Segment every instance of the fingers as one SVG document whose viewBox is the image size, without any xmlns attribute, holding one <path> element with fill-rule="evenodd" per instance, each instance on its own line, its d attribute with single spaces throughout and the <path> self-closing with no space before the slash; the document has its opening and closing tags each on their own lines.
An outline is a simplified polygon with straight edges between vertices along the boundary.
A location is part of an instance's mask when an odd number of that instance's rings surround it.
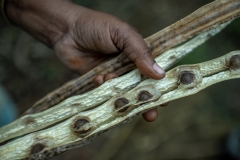
<svg viewBox="0 0 240 160">
<path fill-rule="evenodd" d="M 166 107 L 169 103 L 168 101 L 167 103 L 165 103 L 159 106 L 163 107 Z"/>
<path fill-rule="evenodd" d="M 97 75 L 94 79 L 94 83 L 96 87 L 97 87 L 103 84 L 104 82 L 104 75 L 101 74 Z"/>
<path fill-rule="evenodd" d="M 141 36 L 134 30 L 129 26 L 128 25 L 123 23 L 123 24 L 116 32 L 115 30 L 114 42 L 120 50 L 130 58 L 136 65 L 142 74 L 150 78 L 157 79 L 162 79 L 165 75 L 165 73 L 163 69 L 155 62 L 150 50 L 145 42 Z"/>
<path fill-rule="evenodd" d="M 111 79 L 119 77 L 118 76 L 118 75 L 114 73 L 110 73 L 105 76 L 104 77 L 104 82 L 105 82 Z"/>
<path fill-rule="evenodd" d="M 152 121 L 156 120 L 157 116 L 158 118 L 158 113 L 157 108 L 153 108 L 155 109 L 152 109 L 142 114 L 143 118 L 148 122 L 154 122 Z"/>
<path fill-rule="evenodd" d="M 115 32 L 113 40 L 114 42 L 121 51 L 128 56 L 128 58 L 132 60 L 136 65 L 142 74 L 150 78 L 156 79 L 160 79 L 164 78 L 165 74 L 165 72 L 155 61 L 151 53 L 151 51 L 141 36 L 134 30 L 129 26 L 126 24 L 120 25 L 121 28 L 118 28 Z M 155 109 L 150 110 L 143 114 L 143 117 L 146 121 L 151 122 L 153 121 L 157 118 L 158 114 L 157 108 L 153 108 Z"/>
<path fill-rule="evenodd" d="M 152 122 L 156 120 L 158 116 L 158 112 L 157 108 L 153 108 L 155 109 L 152 109 L 142 114 L 143 118 L 148 122 Z M 167 103 L 165 103 L 159 106 L 163 107 L 166 107 L 169 103 L 168 101 Z"/>
<path fill-rule="evenodd" d="M 97 75 L 94 79 L 94 83 L 96 87 L 100 86 L 101 85 L 108 80 L 118 77 L 118 75 L 114 73 L 110 73 L 106 75 L 101 74 Z"/>
</svg>

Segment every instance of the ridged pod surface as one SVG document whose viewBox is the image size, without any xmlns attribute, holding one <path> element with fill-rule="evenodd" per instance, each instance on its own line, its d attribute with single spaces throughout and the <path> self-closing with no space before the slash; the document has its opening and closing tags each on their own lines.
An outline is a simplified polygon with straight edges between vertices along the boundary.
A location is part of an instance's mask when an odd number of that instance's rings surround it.
<svg viewBox="0 0 240 160">
<path fill-rule="evenodd" d="M 169 49 L 178 45 L 190 39 L 199 34 L 213 29 L 222 24 L 232 20 L 240 16 L 240 0 L 216 0 L 204 6 L 189 15 L 166 28 L 160 31 L 145 39 L 146 42 L 152 51 L 153 57 L 157 57 L 158 56 Z M 75 80 L 70 81 L 61 87 L 50 93 L 40 100 L 33 105 L 30 109 L 25 112 L 25 114 L 37 113 L 47 109 L 61 102 L 67 98 L 76 95 L 84 93 L 94 88 L 93 79 L 98 74 L 105 74 L 109 73 L 114 72 L 118 75 L 122 75 L 136 68 L 134 64 L 128 59 L 126 55 L 122 54 L 121 55 L 95 68 L 86 74 L 80 77 Z M 171 61 L 175 61 L 174 54 L 173 56 Z"/>
<path fill-rule="evenodd" d="M 2 147 L 0 147 L 0 157 L 4 159 L 23 159 L 28 158 L 39 159 L 48 158 L 54 155 L 73 148 L 87 144 L 92 138 L 106 131 L 111 128 L 129 121 L 135 116 L 152 108 L 173 100 L 193 94 L 209 86 L 222 81 L 235 78 L 240 78 L 240 74 L 239 69 L 235 69 L 236 63 L 231 63 L 233 58 L 240 56 L 240 51 L 234 51 L 222 57 L 206 62 L 193 65 L 189 65 L 179 66 L 167 72 L 165 78 L 159 81 L 151 79 L 147 79 L 143 81 L 133 89 L 123 94 L 115 96 L 96 108 L 86 111 L 81 112 L 75 115 L 61 123 L 47 129 L 30 134 L 8 143 Z M 188 80 L 183 80 L 182 76 L 188 76 L 189 72 L 192 75 L 186 79 Z M 194 65 L 195 71 L 191 72 Z M 216 68 L 214 69 L 207 70 L 210 68 Z M 191 87 L 188 86 L 192 83 Z M 237 65 L 239 64 L 237 59 Z"/>
<path fill-rule="evenodd" d="M 91 78 L 85 83 L 79 84 L 85 79 L 93 76 L 107 68 L 116 62 L 120 63 L 120 68 L 110 68 L 105 73 L 116 71 L 122 73 L 119 69 L 125 64 L 130 64 L 128 60 L 121 56 L 96 68 L 88 74 L 77 80 L 71 82 L 49 95 L 44 99 L 37 103 L 31 112 L 45 111 L 34 114 L 24 116 L 9 125 L 0 128 L 0 143 L 10 139 L 22 136 L 0 147 L 0 159 L 47 159 L 55 155 L 70 149 L 82 146 L 88 144 L 93 138 L 110 129 L 129 121 L 135 116 L 140 114 L 152 108 L 173 100 L 197 93 L 199 91 L 209 86 L 222 81 L 235 78 L 240 78 L 240 51 L 235 51 L 214 60 L 193 65 L 189 65 L 179 66 L 167 72 L 165 78 L 159 81 L 151 79 L 142 79 L 140 72 L 138 70 L 134 70 L 118 78 L 110 80 L 99 87 L 91 91 L 84 94 L 72 97 L 63 101 L 63 99 L 56 99 L 55 94 L 60 94 L 65 98 L 69 97 L 77 93 L 88 90 L 80 87 L 84 85 L 91 89 L 90 82 Z M 233 19 L 239 16 L 240 12 L 240 0 L 217 0 L 201 8 L 180 21 L 146 39 L 146 41 L 152 49 L 156 62 L 166 70 L 174 63 L 189 53 L 195 48 L 220 31 Z M 186 43 L 175 48 L 169 49 L 193 37 L 197 36 Z M 58 103 L 59 104 L 51 108 L 50 107 Z"/>
</svg>

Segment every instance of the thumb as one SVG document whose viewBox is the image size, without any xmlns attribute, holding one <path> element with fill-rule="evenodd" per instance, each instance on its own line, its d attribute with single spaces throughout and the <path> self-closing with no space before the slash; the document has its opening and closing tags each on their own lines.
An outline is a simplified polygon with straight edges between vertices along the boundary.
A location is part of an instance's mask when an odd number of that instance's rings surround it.
<svg viewBox="0 0 240 160">
<path fill-rule="evenodd" d="M 124 26 L 119 26 L 118 32 L 117 30 L 115 37 L 114 42 L 121 51 L 128 56 L 128 58 L 132 60 L 136 65 L 142 74 L 150 78 L 157 79 L 161 79 L 165 76 L 165 72 L 155 61 L 151 53 L 151 51 L 144 40 L 143 39 L 138 33 L 127 24 L 122 25 Z"/>
</svg>

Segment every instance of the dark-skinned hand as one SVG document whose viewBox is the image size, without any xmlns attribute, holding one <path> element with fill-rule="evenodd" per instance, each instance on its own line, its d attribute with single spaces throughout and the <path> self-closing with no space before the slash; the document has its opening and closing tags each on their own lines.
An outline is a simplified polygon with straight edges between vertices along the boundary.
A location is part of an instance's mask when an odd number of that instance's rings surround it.
<svg viewBox="0 0 240 160">
<path fill-rule="evenodd" d="M 156 64 L 147 45 L 141 36 L 131 26 L 119 19 L 111 15 L 104 13 L 88 9 L 73 3 L 69 0 L 30 0 L 6 0 L 6 15 L 13 24 L 22 28 L 34 37 L 54 50 L 59 59 L 70 69 L 80 74 L 83 74 L 90 70 L 111 56 L 114 56 L 120 53 L 125 54 L 134 62 L 142 74 L 150 78 L 157 79 L 161 79 L 165 76 L 165 72 Z M 107 75 L 98 75 L 94 81 L 97 86 L 112 78 L 117 77 L 113 72 Z M 157 117 L 158 113 L 156 108 L 143 114 L 144 119 L 147 121 L 154 121 Z"/>
</svg>

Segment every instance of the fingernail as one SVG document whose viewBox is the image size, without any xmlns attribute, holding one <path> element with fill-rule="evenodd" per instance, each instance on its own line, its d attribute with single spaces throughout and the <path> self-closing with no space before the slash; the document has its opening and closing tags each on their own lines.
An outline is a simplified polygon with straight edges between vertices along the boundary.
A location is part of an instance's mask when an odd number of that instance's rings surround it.
<svg viewBox="0 0 240 160">
<path fill-rule="evenodd" d="M 154 63 L 153 68 L 159 75 L 164 75 L 165 73 L 165 71 L 156 63 Z"/>
</svg>

